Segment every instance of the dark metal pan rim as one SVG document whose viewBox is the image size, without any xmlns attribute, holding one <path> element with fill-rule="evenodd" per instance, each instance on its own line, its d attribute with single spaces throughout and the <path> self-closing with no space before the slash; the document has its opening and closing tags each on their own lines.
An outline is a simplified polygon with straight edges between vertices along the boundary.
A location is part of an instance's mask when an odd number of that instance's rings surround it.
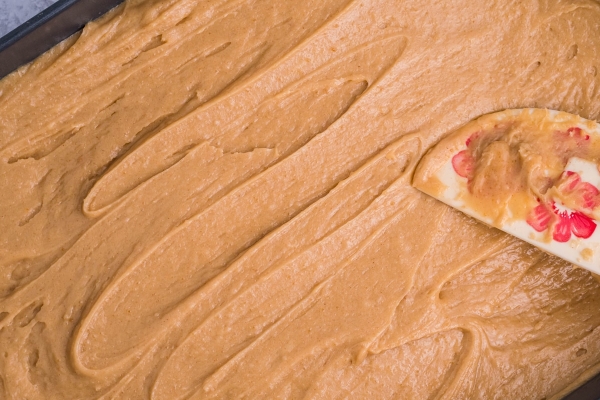
<svg viewBox="0 0 600 400">
<path fill-rule="evenodd" d="M 21 25 L 0 38 L 0 79 L 12 72 L 21 66 L 30 62 L 63 40 L 82 29 L 86 23 L 99 17 L 124 1 L 122 0 L 58 0 L 58 1 Z"/>
</svg>

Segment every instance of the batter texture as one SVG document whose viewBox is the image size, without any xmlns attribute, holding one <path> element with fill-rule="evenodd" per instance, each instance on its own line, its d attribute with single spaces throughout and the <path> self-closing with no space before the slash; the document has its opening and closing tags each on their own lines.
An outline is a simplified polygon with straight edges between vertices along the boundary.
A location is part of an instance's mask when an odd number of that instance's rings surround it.
<svg viewBox="0 0 600 400">
<path fill-rule="evenodd" d="M 131 0 L 0 83 L 0 397 L 8 399 L 175 399 L 272 398 L 557 399 L 600 370 L 600 286 L 589 273 L 464 216 L 411 188 L 415 165 L 429 147 L 476 116 L 508 108 L 533 107 L 559 109 L 590 119 L 600 118 L 600 5 L 596 0 L 454 1 L 444 0 Z"/>
</svg>

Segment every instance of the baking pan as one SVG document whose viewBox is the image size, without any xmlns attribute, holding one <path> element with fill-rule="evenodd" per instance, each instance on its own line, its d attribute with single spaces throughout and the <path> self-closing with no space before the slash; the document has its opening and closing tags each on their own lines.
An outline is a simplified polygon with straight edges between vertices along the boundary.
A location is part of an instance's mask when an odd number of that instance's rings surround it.
<svg viewBox="0 0 600 400">
<path fill-rule="evenodd" d="M 0 79 L 19 67 L 31 61 L 63 40 L 80 30 L 88 22 L 99 17 L 122 2 L 124 0 L 59 0 L 51 6 L 4 36 L 0 38 Z"/>
<path fill-rule="evenodd" d="M 584 384 L 571 393 L 562 399 L 564 400 L 596 400 L 600 399 L 600 374 L 597 374 Z"/>
<path fill-rule="evenodd" d="M 122 0 L 59 0 L 51 6 L 4 36 L 0 38 L 0 79 L 19 67 L 33 60 L 43 53 L 81 29 L 86 23 L 99 17 L 124 1 Z M 562 399 L 564 400 L 600 400 L 600 373 Z"/>
</svg>

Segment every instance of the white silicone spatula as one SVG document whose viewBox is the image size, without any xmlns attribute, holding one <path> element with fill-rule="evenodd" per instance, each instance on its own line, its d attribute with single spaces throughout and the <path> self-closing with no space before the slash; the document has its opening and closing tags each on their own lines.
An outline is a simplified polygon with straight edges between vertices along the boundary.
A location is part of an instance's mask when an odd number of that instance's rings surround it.
<svg viewBox="0 0 600 400">
<path fill-rule="evenodd" d="M 600 124 L 572 114 L 544 109 L 512 109 L 482 116 L 450 134 L 436 145 L 423 157 L 415 173 L 413 184 L 419 190 L 485 223 L 517 237 L 545 251 L 600 275 L 600 171 Z"/>
</svg>

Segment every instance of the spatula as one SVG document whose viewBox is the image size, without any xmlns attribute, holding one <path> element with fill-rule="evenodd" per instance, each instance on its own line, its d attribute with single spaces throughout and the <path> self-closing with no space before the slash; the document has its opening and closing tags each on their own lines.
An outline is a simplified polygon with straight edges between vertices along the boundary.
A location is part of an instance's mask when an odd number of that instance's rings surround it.
<svg viewBox="0 0 600 400">
<path fill-rule="evenodd" d="M 445 137 L 426 154 L 420 162 L 414 175 L 413 187 L 487 224 L 519 238 L 547 252 L 600 275 L 600 171 L 600 124 L 565 112 L 531 108 L 527 109 L 511 109 L 479 117 Z"/>
</svg>

